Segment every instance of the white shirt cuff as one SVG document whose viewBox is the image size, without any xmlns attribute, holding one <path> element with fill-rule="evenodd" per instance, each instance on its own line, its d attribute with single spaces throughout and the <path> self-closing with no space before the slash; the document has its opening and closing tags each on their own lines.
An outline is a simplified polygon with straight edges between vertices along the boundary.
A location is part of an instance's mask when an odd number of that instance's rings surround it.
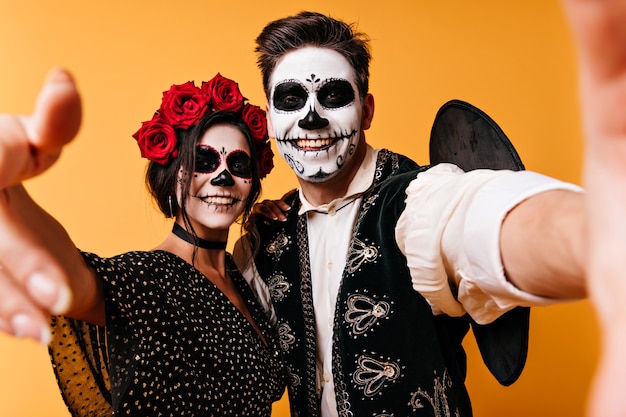
<svg viewBox="0 0 626 417">
<path fill-rule="evenodd" d="M 411 274 L 414 289 L 422 294 L 430 304 L 434 314 L 446 314 L 457 317 L 468 312 L 479 324 L 489 323 L 507 311 L 517 306 L 545 305 L 558 301 L 532 295 L 519 290 L 506 279 L 500 256 L 499 241 L 501 224 L 507 213 L 518 204 L 533 195 L 549 190 L 562 189 L 580 191 L 580 187 L 527 171 L 504 171 L 476 170 L 465 174 L 456 166 L 449 164 L 440 164 L 420 174 L 407 188 L 406 207 L 396 226 L 396 240 L 401 251 L 405 254 Z"/>
<path fill-rule="evenodd" d="M 470 272 L 460 281 L 458 297 L 476 321 L 480 323 L 493 321 L 503 313 L 517 306 L 536 306 L 553 304 L 560 300 L 536 296 L 520 290 L 506 279 L 500 255 L 500 234 L 502 222 L 509 211 L 529 197 L 550 190 L 567 190 L 579 192 L 583 190 L 579 186 L 559 181 L 534 172 L 520 171 L 496 178 L 488 183 L 477 192 L 468 210 L 463 233 L 463 245 L 466 251 Z M 480 292 L 489 297 L 476 297 Z"/>
</svg>

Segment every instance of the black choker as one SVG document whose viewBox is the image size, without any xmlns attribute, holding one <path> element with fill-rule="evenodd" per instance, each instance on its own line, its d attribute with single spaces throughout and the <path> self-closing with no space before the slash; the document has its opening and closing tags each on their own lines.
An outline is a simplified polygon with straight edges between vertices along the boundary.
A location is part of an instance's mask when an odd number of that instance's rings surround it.
<svg viewBox="0 0 626 417">
<path fill-rule="evenodd" d="M 191 235 L 177 223 L 175 221 L 172 231 L 176 236 L 189 243 L 200 248 L 206 249 L 210 249 L 225 250 L 227 243 L 225 242 L 219 242 L 206 240 L 198 237 L 195 238 Z"/>
</svg>

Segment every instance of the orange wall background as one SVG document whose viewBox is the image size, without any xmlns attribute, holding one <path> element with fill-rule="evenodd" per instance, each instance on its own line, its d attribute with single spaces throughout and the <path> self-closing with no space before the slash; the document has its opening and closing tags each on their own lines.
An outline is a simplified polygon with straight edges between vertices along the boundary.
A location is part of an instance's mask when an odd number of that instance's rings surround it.
<svg viewBox="0 0 626 417">
<path fill-rule="evenodd" d="M 576 183 L 580 181 L 582 143 L 578 112 L 573 47 L 557 0 L 532 0 L 505 2 L 498 0 L 387 0 L 319 0 L 313 3 L 284 0 L 218 2 L 194 0 L 165 1 L 0 0 L 0 112 L 29 113 L 46 71 L 57 65 L 69 68 L 76 77 L 84 98 L 84 120 L 78 139 L 67 147 L 59 163 L 44 175 L 26 183 L 36 200 L 63 223 L 80 248 L 107 256 L 135 249 L 149 249 L 161 241 L 171 227 L 158 216 L 143 186 L 144 165 L 131 134 L 156 110 L 162 92 L 174 83 L 207 80 L 218 72 L 238 80 L 244 94 L 254 103 L 264 104 L 260 75 L 255 66 L 254 39 L 266 22 L 309 8 L 355 23 L 372 38 L 371 90 L 376 98 L 376 118 L 367 136 L 370 144 L 402 152 L 424 164 L 428 162 L 427 142 L 437 108 L 452 97 L 469 101 L 489 113 L 514 142 L 527 168 Z M 470 337 L 467 341 L 469 364 L 468 385 L 477 416 L 582 416 L 588 390 L 598 352 L 597 331 L 593 311 L 587 300 L 577 302 L 533 310 L 528 364 L 520 380 L 510 388 L 499 387 L 482 364 Z M 55 384 L 45 348 L 32 342 L 0 336 L 0 415 L 7 417 L 30 416 L 68 416 Z M 297 184 L 286 165 L 278 157 L 275 170 L 264 183 L 264 198 L 276 198 Z M 278 404 L 273 415 L 288 416 L 285 400 Z"/>
</svg>

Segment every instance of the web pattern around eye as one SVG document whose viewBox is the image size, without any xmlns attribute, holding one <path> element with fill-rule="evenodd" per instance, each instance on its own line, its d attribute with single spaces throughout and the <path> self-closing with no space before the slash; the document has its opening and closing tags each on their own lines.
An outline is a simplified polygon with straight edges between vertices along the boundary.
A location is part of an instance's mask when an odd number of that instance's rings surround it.
<svg viewBox="0 0 626 417">
<path fill-rule="evenodd" d="M 316 100 L 322 107 L 328 110 L 337 110 L 351 105 L 355 101 L 356 93 L 352 85 L 349 81 L 341 78 L 330 78 L 322 81 L 314 74 L 305 80 L 310 84 L 310 89 L 297 79 L 290 79 L 281 81 L 275 88 L 272 99 L 272 105 L 277 112 L 285 113 L 296 112 L 302 110 L 307 102 L 311 94 L 314 93 L 318 96 Z M 336 96 L 340 99 L 334 103 L 330 97 L 337 92 L 341 92 Z M 297 98 L 296 102 L 289 103 L 286 98 Z"/>
<path fill-rule="evenodd" d="M 278 113 L 288 113 L 297 112 L 303 109 L 307 101 L 309 95 L 309 91 L 305 85 L 303 85 L 301 81 L 296 79 L 286 79 L 277 84 L 272 95 L 272 106 Z"/>
<path fill-rule="evenodd" d="M 356 95 L 355 91 L 349 81 L 341 78 L 329 78 L 323 82 L 316 92 L 317 96 L 317 100 L 324 109 L 331 110 L 337 110 L 346 107 L 354 103 Z"/>
</svg>

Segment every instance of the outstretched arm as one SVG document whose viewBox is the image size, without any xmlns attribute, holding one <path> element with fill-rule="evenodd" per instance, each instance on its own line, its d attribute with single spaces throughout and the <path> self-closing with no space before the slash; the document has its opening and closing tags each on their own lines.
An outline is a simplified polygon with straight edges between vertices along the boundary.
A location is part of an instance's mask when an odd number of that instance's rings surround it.
<svg viewBox="0 0 626 417">
<path fill-rule="evenodd" d="M 626 357 L 623 350 L 626 343 L 626 271 L 623 260 L 626 253 L 626 0 L 566 0 L 565 5 L 576 42 L 578 52 L 581 107 L 584 126 L 586 150 L 584 172 L 584 182 L 588 192 L 586 211 L 588 222 L 587 285 L 599 319 L 603 340 L 600 362 L 596 375 L 589 410 L 592 416 L 626 416 L 626 399 L 620 389 L 626 374 Z"/>
<path fill-rule="evenodd" d="M 56 161 L 64 145 L 70 142 L 78 131 L 81 119 L 81 102 L 74 81 L 66 71 L 54 70 L 49 76 L 39 95 L 33 114 L 27 118 L 0 114 L 0 330 L 19 336 L 31 337 L 46 343 L 48 339 L 48 314 L 67 314 L 102 324 L 104 313 L 101 288 L 91 269 L 87 267 L 78 251 L 61 225 L 36 204 L 19 183 L 43 172 Z"/>
<path fill-rule="evenodd" d="M 626 372 L 626 357 L 623 350 L 626 345 L 626 270 L 623 260 L 626 253 L 626 0 L 564 0 L 564 5 L 573 33 L 578 56 L 581 110 L 585 137 L 584 184 L 586 191 L 584 195 L 560 195 L 548 194 L 527 200 L 511 212 L 503 224 L 501 245 L 503 261 L 508 277 L 519 287 L 533 293 L 557 297 L 568 294 L 589 295 L 596 309 L 602 334 L 602 351 L 589 403 L 589 415 L 607 417 L 626 416 L 626 400 L 621 389 Z M 528 259 L 539 259 L 546 262 L 529 263 Z M 520 245 L 528 245 L 520 251 Z"/>
</svg>

